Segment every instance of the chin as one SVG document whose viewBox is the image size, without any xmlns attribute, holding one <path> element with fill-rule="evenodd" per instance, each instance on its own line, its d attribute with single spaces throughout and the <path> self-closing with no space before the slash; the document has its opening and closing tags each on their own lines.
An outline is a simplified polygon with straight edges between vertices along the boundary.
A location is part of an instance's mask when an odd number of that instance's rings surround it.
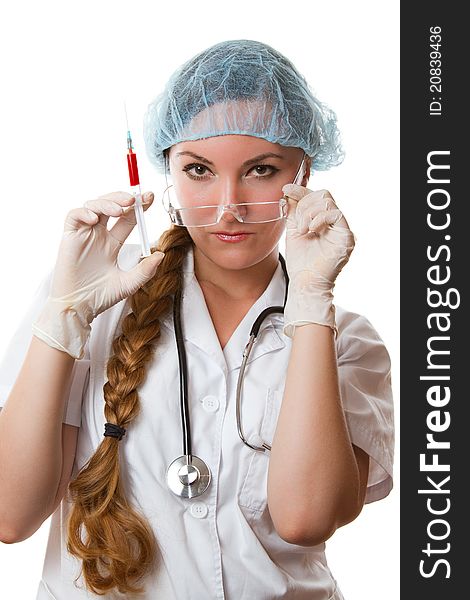
<svg viewBox="0 0 470 600">
<path fill-rule="evenodd" d="M 268 257 L 276 246 L 276 242 L 273 246 L 265 246 L 264 248 L 242 247 L 238 244 L 221 244 L 223 248 L 215 247 L 199 246 L 198 249 L 205 257 L 222 269 L 231 270 L 240 270 L 249 268 L 261 262 Z"/>
<path fill-rule="evenodd" d="M 228 248 L 224 248 L 219 250 L 201 250 L 203 254 L 219 267 L 230 270 L 237 270 L 249 267 L 259 262 L 263 259 L 263 255 L 260 255 L 257 251 L 256 253 L 247 249 Z"/>
</svg>

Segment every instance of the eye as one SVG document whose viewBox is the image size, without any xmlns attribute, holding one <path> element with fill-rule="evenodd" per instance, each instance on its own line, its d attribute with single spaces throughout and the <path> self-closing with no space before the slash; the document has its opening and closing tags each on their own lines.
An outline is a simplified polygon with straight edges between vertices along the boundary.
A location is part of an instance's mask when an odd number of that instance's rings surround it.
<svg viewBox="0 0 470 600">
<path fill-rule="evenodd" d="M 259 164 L 261 165 L 257 165 L 250 170 L 254 172 L 254 177 L 260 179 L 269 177 L 274 175 L 279 169 L 271 165 Z"/>
<path fill-rule="evenodd" d="M 207 172 L 211 172 L 210 171 L 207 166 L 199 163 L 193 163 L 187 165 L 183 167 L 183 171 L 187 174 L 187 176 L 194 180 L 207 179 Z"/>
</svg>

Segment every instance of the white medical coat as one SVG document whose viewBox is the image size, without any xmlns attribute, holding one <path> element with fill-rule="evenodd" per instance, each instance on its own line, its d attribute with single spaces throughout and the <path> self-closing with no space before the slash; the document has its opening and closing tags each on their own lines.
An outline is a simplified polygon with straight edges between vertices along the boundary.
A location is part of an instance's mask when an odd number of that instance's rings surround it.
<svg viewBox="0 0 470 600">
<path fill-rule="evenodd" d="M 193 453 L 206 461 L 212 473 L 212 482 L 204 495 L 190 500 L 178 498 L 166 486 L 166 467 L 182 453 L 178 359 L 171 311 L 161 322 L 161 337 L 139 392 L 141 411 L 120 443 L 122 477 L 131 503 L 146 516 L 154 530 L 161 554 L 160 569 L 146 581 L 146 600 L 252 600 L 295 599 L 322 600 L 343 598 L 326 562 L 323 544 L 310 548 L 285 542 L 275 531 L 267 506 L 267 474 L 270 455 L 252 450 L 240 441 L 236 427 L 235 392 L 242 355 L 253 323 L 264 308 L 284 303 L 285 281 L 280 263 L 263 295 L 252 306 L 222 351 L 194 270 L 193 253 L 190 248 L 184 263 L 184 291 L 182 303 L 182 320 L 189 375 L 188 384 Z M 394 435 L 390 361 L 386 348 L 371 324 L 362 316 L 346 311 L 337 305 L 337 355 L 341 395 L 351 439 L 371 457 L 366 503 L 381 499 L 391 491 Z M 103 393 L 112 340 L 119 333 L 122 319 L 132 309 L 125 299 L 95 318 L 84 358 L 75 362 L 71 390 L 64 409 L 64 422 L 80 427 L 72 479 L 103 440 L 105 419 Z M 292 340 L 282 333 L 283 315 L 273 313 L 264 321 L 248 362 L 244 380 L 242 413 L 245 436 L 250 443 L 272 442 L 282 399 Z M 79 600 L 98 597 L 86 592 L 81 577 L 74 587 L 81 565 L 66 552 L 65 522 L 70 506 L 65 497 L 52 516 L 42 578 L 36 600 Z M 32 306 L 12 340 L 0 366 L 0 407 L 4 404 L 23 361 L 31 336 L 31 326 L 47 297 L 52 271 L 39 288 Z M 119 256 L 119 265 L 126 270 L 139 262 L 140 245 L 124 244 Z M 123 597 L 109 594 L 101 598 Z"/>
</svg>

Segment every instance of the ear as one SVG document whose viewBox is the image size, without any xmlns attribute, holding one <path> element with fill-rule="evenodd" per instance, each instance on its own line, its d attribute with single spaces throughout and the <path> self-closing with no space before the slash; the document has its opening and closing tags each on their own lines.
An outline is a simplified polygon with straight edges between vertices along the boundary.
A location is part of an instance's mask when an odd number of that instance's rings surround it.
<svg viewBox="0 0 470 600">
<path fill-rule="evenodd" d="M 305 161 L 306 167 L 305 173 L 301 184 L 303 187 L 307 187 L 308 181 L 310 177 L 311 171 L 312 160 L 311 157 L 307 157 L 307 160 Z"/>
</svg>

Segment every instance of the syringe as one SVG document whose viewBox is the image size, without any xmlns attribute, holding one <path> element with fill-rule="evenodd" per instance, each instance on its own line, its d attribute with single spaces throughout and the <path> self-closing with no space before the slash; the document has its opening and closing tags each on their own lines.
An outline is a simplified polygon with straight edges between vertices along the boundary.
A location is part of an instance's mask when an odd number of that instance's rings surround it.
<svg viewBox="0 0 470 600">
<path fill-rule="evenodd" d="M 146 257 L 151 255 L 149 243 L 145 224 L 143 207 L 142 206 L 142 197 L 136 155 L 133 149 L 133 145 L 128 123 L 127 118 L 127 111 L 125 106 L 127 127 L 127 149 L 128 147 L 127 159 L 130 183 L 131 188 L 131 192 L 135 197 L 134 210 L 140 238 L 142 251 L 142 256 Z"/>
</svg>

